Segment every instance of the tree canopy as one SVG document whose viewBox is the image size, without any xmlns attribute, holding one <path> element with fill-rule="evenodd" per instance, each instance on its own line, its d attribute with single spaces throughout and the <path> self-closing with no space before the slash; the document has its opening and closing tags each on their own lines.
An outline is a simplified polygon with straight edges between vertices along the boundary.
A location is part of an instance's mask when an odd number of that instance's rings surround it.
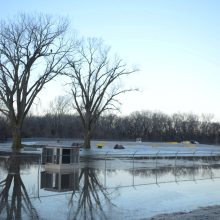
<svg viewBox="0 0 220 220">
<path fill-rule="evenodd" d="M 63 62 L 63 59 L 70 50 L 71 46 L 65 39 L 65 34 L 67 31 L 69 24 L 68 20 L 61 18 L 56 18 L 42 14 L 32 14 L 34 15 L 19 14 L 12 20 L 9 19 L 1 22 L 0 27 L 0 108 L 0 112 L 6 116 L 9 120 L 12 131 L 13 141 L 14 148 L 19 148 L 20 144 L 20 133 L 23 122 L 35 99 L 46 83 L 50 81 L 59 74 L 66 68 L 66 63 Z"/>
<path fill-rule="evenodd" d="M 124 88 L 118 83 L 121 78 L 129 75 L 137 71 L 137 69 L 129 70 L 127 66 L 122 59 L 110 56 L 110 48 L 106 47 L 101 40 L 88 38 L 87 40 L 82 40 L 78 45 L 74 52 L 74 57 L 68 59 L 69 68 L 68 75 L 71 80 L 71 89 L 75 108 L 79 114 L 84 128 L 84 146 L 90 148 L 91 130 L 98 119 L 103 112 L 109 110 L 117 110 L 119 106 L 118 96 L 121 94 L 133 90 L 128 88 Z"/>
</svg>

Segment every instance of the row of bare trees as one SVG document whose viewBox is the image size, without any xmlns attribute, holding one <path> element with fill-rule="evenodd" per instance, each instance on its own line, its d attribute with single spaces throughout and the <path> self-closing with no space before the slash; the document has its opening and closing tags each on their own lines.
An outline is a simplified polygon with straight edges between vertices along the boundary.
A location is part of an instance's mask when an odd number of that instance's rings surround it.
<svg viewBox="0 0 220 220">
<path fill-rule="evenodd" d="M 219 123 L 211 122 L 210 117 L 199 118 L 192 114 L 174 114 L 170 116 L 162 113 L 144 112 L 136 112 L 127 117 L 119 117 L 115 115 L 105 115 L 104 113 L 119 109 L 118 95 L 134 90 L 120 87 L 120 79 L 138 70 L 134 68 L 130 69 L 120 58 L 111 56 L 110 49 L 97 39 L 89 39 L 85 40 L 72 38 L 69 34 L 69 21 L 63 18 L 59 18 L 41 14 L 28 15 L 20 14 L 12 20 L 8 19 L 1 22 L 0 27 L 0 112 L 2 116 L 0 120 L 0 140 L 8 136 L 12 137 L 12 148 L 19 151 L 21 147 L 21 137 L 76 137 L 84 139 L 84 147 L 89 148 L 92 134 L 94 138 L 133 139 L 140 137 L 145 140 L 160 141 L 178 141 L 194 139 L 204 142 L 217 143 L 219 139 Z M 62 98 L 58 100 L 59 105 L 51 106 L 53 112 L 40 117 L 28 116 L 32 106 L 44 86 L 58 75 L 62 77 L 61 81 L 65 81 L 65 89 L 68 88 L 71 102 Z M 71 109 L 79 115 L 68 115 L 67 106 Z"/>
<path fill-rule="evenodd" d="M 13 142 L 12 148 L 18 151 L 21 147 L 21 133 L 24 121 L 37 97 L 42 89 L 49 82 L 59 75 L 68 79 L 66 83 L 69 86 L 74 109 L 78 112 L 83 127 L 84 147 L 90 148 L 91 132 L 101 114 L 107 110 L 114 110 L 118 108 L 118 95 L 132 90 L 128 89 L 123 89 L 117 82 L 121 77 L 126 76 L 136 71 L 137 69 L 127 70 L 127 65 L 120 59 L 116 57 L 111 58 L 108 48 L 99 40 L 95 39 L 79 40 L 71 37 L 69 29 L 69 20 L 62 18 L 52 17 L 47 15 L 39 14 L 30 15 L 24 14 L 20 14 L 12 20 L 8 19 L 1 22 L 0 27 L 0 113 L 4 115 L 8 120 Z"/>
<path fill-rule="evenodd" d="M 169 115 L 159 112 L 143 111 L 145 112 L 135 112 L 127 116 L 119 116 L 110 114 L 100 117 L 96 125 L 92 131 L 93 138 L 98 139 L 121 140 L 134 140 L 139 137 L 146 141 L 174 141 L 195 140 L 204 143 L 218 144 L 220 141 L 220 122 L 212 122 L 212 116 L 208 115 L 204 115 L 200 117 L 194 114 L 184 114 L 180 113 Z M 62 138 L 72 138 L 83 139 L 84 131 L 79 114 L 48 113 L 43 116 L 29 116 L 26 118 L 22 132 L 22 137 L 37 137 Z M 4 137 L 10 137 L 10 134 L 7 122 L 0 118 L 6 123 L 2 123 L 0 129 Z"/>
</svg>

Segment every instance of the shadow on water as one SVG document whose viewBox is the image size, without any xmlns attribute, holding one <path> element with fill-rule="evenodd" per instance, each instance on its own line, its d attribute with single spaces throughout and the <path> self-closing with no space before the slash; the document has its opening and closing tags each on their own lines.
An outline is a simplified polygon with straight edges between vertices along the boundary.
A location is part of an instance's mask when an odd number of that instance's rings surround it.
<svg viewBox="0 0 220 220">
<path fill-rule="evenodd" d="M 0 216 L 3 217 L 8 220 L 14 219 L 18 220 L 27 218 L 28 219 L 40 219 L 38 214 L 32 203 L 22 179 L 20 173 L 20 167 L 22 159 L 22 157 L 18 152 L 14 152 L 4 161 L 7 172 L 6 178 L 0 181 Z"/>
</svg>

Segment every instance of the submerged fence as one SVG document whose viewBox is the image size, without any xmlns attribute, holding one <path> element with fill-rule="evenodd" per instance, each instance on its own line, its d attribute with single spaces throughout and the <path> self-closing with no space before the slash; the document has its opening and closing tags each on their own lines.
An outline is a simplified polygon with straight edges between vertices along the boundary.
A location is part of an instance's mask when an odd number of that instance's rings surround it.
<svg viewBox="0 0 220 220">
<path fill-rule="evenodd" d="M 11 157 L 16 158 L 22 158 L 22 161 L 31 161 L 39 164 L 39 165 L 47 163 L 52 164 L 66 164 L 64 165 L 72 164 L 76 164 L 80 163 L 83 166 L 89 166 L 104 169 L 108 168 L 108 164 L 111 168 L 114 164 L 118 165 L 118 169 L 122 165 L 122 168 L 126 168 L 123 164 L 129 164 L 127 168 L 133 168 L 138 167 L 141 163 L 142 167 L 151 168 L 155 168 L 163 166 L 173 166 L 173 167 L 185 165 L 194 166 L 202 164 L 211 165 L 216 162 L 220 160 L 220 151 L 216 150 L 208 150 L 200 151 L 202 150 L 188 151 L 150 151 L 152 152 L 138 150 L 134 151 L 126 151 L 122 150 L 114 151 L 91 151 L 83 150 L 79 152 L 79 151 L 62 154 L 55 154 L 51 153 L 47 154 L 41 153 L 24 153 L 15 155 L 11 153 L 3 154 L 0 151 L 0 158 L 4 158 L 9 159 Z"/>
<path fill-rule="evenodd" d="M 182 151 L 164 151 L 148 152 L 136 151 L 127 153 L 107 151 L 103 154 L 84 154 L 81 158 L 82 166 L 89 167 L 100 170 L 102 173 L 102 180 L 105 188 L 109 188 L 109 183 L 113 181 L 107 176 L 112 176 L 115 170 L 125 171 L 129 172 L 130 178 L 125 180 L 121 179 L 120 175 L 115 175 L 115 181 L 121 187 L 125 187 L 143 185 L 167 183 L 186 181 L 193 181 L 205 179 L 211 179 L 220 178 L 220 173 L 216 172 L 220 167 L 220 151 L 213 150 L 199 151 L 190 151 L 192 152 Z M 146 177 L 140 180 L 139 175 Z"/>
<path fill-rule="evenodd" d="M 220 151 L 215 150 L 207 151 L 209 150 L 203 151 L 201 151 L 197 150 L 188 152 L 186 151 L 164 151 L 146 152 L 135 150 L 137 151 L 131 152 L 116 152 L 108 151 L 104 153 L 88 153 L 88 152 L 81 155 L 81 161 L 88 162 L 96 161 L 99 160 L 103 161 L 104 160 L 106 164 L 108 162 L 106 161 L 116 160 L 120 160 L 122 161 L 129 160 L 133 162 L 133 164 L 137 163 L 141 161 L 149 162 L 156 167 L 161 163 L 165 165 L 167 161 L 172 161 L 174 165 L 178 165 L 179 160 L 180 161 L 186 161 L 191 162 L 196 165 L 196 162 L 205 162 L 209 164 L 216 161 L 220 161 Z"/>
<path fill-rule="evenodd" d="M 46 155 L 46 157 L 52 157 L 45 161 L 54 162 L 55 166 L 47 166 L 42 163 L 42 155 L 32 155 L 28 154 L 18 155 L 4 155 L 0 156 L 1 167 L 4 167 L 10 174 L 14 174 L 18 173 L 25 167 L 34 165 L 35 168 L 37 188 L 37 197 L 41 197 L 40 189 L 44 188 L 58 193 L 63 192 L 67 192 L 73 190 L 80 192 L 82 183 L 80 178 L 84 177 L 90 181 L 94 181 L 100 187 L 107 189 L 125 187 L 133 187 L 145 185 L 158 185 L 166 183 L 179 183 L 185 181 L 193 181 L 210 179 L 212 180 L 220 178 L 220 151 L 204 151 L 181 152 L 179 151 L 168 152 L 156 151 L 158 152 L 145 153 L 137 151 L 131 152 L 114 152 L 110 151 L 96 154 L 86 153 L 81 153 L 80 162 L 76 163 L 71 163 L 69 167 L 66 161 L 72 161 L 67 159 L 68 155 L 62 155 L 62 158 L 57 159 L 58 155 Z M 63 167 L 61 163 L 59 168 L 57 165 L 57 161 L 63 161 L 65 162 Z"/>
</svg>

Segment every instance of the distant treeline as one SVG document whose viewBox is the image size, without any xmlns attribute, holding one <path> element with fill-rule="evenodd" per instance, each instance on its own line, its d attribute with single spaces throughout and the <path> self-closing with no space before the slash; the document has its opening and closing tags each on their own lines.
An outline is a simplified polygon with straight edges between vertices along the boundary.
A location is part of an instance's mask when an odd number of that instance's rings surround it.
<svg viewBox="0 0 220 220">
<path fill-rule="evenodd" d="M 135 112 L 127 116 L 119 116 L 110 114 L 101 117 L 93 131 L 93 139 L 131 140 L 135 140 L 137 138 L 142 138 L 142 141 L 176 141 L 195 140 L 203 143 L 218 144 L 220 141 L 220 122 L 212 122 L 212 117 L 209 115 L 204 115 L 200 117 L 194 114 L 184 114 L 180 113 L 169 115 L 159 112 L 143 111 L 145 112 Z M 22 138 L 36 137 L 59 138 L 83 138 L 83 132 L 80 119 L 78 115 L 66 114 L 50 114 L 52 113 L 41 116 L 28 116 L 25 121 L 22 132 Z M 0 116 L 0 140 L 11 137 L 11 135 L 7 120 Z"/>
</svg>

